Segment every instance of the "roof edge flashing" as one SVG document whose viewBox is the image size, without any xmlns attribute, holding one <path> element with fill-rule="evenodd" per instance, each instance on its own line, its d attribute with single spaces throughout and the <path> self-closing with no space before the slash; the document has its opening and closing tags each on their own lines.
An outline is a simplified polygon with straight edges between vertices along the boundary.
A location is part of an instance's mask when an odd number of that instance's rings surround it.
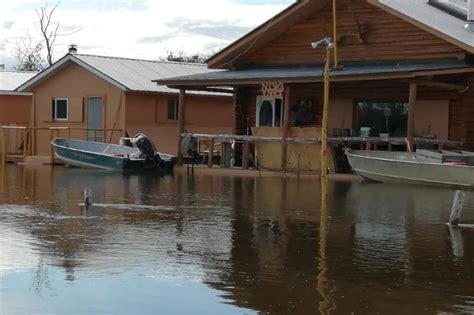
<svg viewBox="0 0 474 315">
<path fill-rule="evenodd" d="M 448 0 L 429 0 L 428 3 L 434 7 L 443 11 L 460 19 L 467 21 L 469 18 L 469 9 L 463 5 L 458 4 L 454 2 L 452 2 Z M 468 5 L 469 6 L 471 1 L 473 0 L 468 0 L 467 6 Z"/>
<path fill-rule="evenodd" d="M 474 0 L 468 0 L 468 18 L 467 16 L 468 21 L 474 21 Z"/>
</svg>

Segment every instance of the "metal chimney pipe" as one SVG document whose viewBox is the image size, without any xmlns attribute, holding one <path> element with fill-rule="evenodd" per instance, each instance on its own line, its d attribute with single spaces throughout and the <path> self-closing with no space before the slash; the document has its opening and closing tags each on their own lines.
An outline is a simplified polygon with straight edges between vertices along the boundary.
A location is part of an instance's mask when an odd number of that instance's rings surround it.
<svg viewBox="0 0 474 315">
<path fill-rule="evenodd" d="M 467 0 L 468 4 L 467 21 L 465 28 L 469 30 L 474 32 L 474 0 Z"/>
<path fill-rule="evenodd" d="M 71 54 L 76 54 L 77 52 L 77 45 L 73 44 L 69 45 L 68 53 L 69 52 Z"/>
</svg>

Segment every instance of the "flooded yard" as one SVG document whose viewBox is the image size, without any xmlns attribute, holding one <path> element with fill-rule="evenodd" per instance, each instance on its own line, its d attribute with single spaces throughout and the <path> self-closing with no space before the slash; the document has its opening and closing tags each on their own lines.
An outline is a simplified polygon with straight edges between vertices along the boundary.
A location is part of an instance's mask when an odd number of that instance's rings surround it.
<svg viewBox="0 0 474 315">
<path fill-rule="evenodd" d="M 0 314 L 249 314 L 258 313 L 281 314 L 474 314 L 474 228 L 450 229 L 447 224 L 455 191 L 448 189 L 366 183 L 354 178 L 331 178 L 328 212 L 321 211 L 319 182 L 313 178 L 247 177 L 208 175 L 187 176 L 179 173 L 167 176 L 127 175 L 98 171 L 42 167 L 30 169 L 9 165 L 0 176 Z M 468 192 L 461 222 L 474 225 L 474 192 Z M 86 212 L 79 204 L 85 187 L 91 188 L 96 206 Z"/>
</svg>

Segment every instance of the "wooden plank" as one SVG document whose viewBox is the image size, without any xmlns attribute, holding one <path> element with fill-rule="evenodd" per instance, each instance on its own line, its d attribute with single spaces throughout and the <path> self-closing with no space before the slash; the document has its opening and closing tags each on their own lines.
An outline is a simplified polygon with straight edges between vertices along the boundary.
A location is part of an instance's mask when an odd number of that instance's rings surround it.
<svg viewBox="0 0 474 315">
<path fill-rule="evenodd" d="M 409 110 L 408 114 L 407 131 L 407 140 L 408 142 L 407 147 L 407 151 L 412 152 L 413 152 L 414 140 L 415 118 L 415 107 L 417 96 L 417 85 L 416 83 L 412 83 L 410 84 L 409 93 Z"/>
<path fill-rule="evenodd" d="M 290 94 L 290 90 L 291 90 L 289 85 L 285 85 L 284 100 L 284 113 L 282 131 L 282 135 L 281 158 L 281 169 L 286 172 L 287 162 L 287 153 L 288 141 L 287 143 L 289 125 L 290 105 L 291 101 Z"/>
<path fill-rule="evenodd" d="M 243 151 L 242 164 L 242 168 L 244 169 L 248 169 L 249 167 L 250 149 L 249 142 L 247 141 L 245 141 L 243 145 Z"/>
<path fill-rule="evenodd" d="M 214 139 L 211 139 L 209 144 L 208 155 L 208 167 L 211 168 L 213 167 L 213 162 L 214 144 L 215 143 Z"/>
</svg>

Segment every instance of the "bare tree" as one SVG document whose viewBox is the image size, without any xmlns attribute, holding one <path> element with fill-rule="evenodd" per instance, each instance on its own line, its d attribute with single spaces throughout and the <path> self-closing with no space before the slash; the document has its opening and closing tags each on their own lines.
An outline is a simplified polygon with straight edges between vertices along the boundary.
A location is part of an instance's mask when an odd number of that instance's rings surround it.
<svg viewBox="0 0 474 315">
<path fill-rule="evenodd" d="M 59 27 L 59 23 L 51 21 L 53 14 L 61 2 L 58 2 L 55 6 L 49 9 L 47 3 L 38 10 L 38 9 L 35 10 L 38 16 L 40 24 L 40 30 L 43 37 L 45 43 L 44 47 L 46 48 L 47 56 L 47 61 L 49 65 L 53 65 L 53 52 L 54 44 L 59 34 L 58 33 Z"/>
<path fill-rule="evenodd" d="M 45 61 L 42 55 L 43 49 L 43 44 L 41 41 L 37 42 L 33 41 L 32 37 L 28 35 L 18 39 L 15 44 L 14 53 L 16 61 L 16 65 L 14 66 L 14 70 L 19 71 L 40 71 L 45 68 Z"/>
</svg>

